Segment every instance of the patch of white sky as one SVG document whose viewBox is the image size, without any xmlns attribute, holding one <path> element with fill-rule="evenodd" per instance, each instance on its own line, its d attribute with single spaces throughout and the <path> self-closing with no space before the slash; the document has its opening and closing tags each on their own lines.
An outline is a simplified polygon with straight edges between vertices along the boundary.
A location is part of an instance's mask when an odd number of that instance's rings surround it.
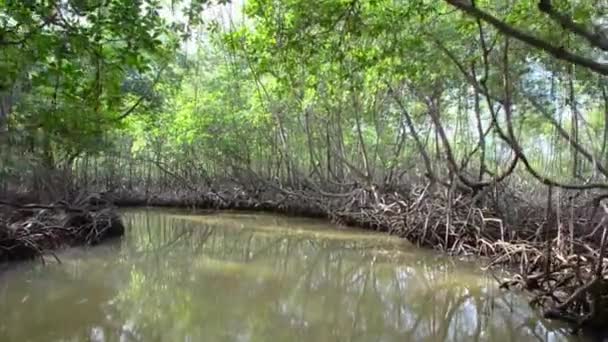
<svg viewBox="0 0 608 342">
<path fill-rule="evenodd" d="M 571 106 L 567 105 L 567 90 L 564 81 L 555 76 L 540 63 L 530 58 L 527 62 L 529 68 L 522 76 L 521 91 L 535 98 L 549 110 L 557 121 L 563 124 L 569 122 L 572 116 Z M 457 103 L 462 100 L 461 105 L 466 108 L 466 120 L 460 120 L 454 125 L 446 125 L 444 128 L 448 137 L 452 139 L 461 134 L 463 129 L 474 133 L 477 137 L 477 121 L 472 113 L 474 102 L 472 86 L 463 99 L 461 93 L 457 92 L 450 95 L 450 101 L 451 105 L 446 108 L 448 115 L 454 118 L 463 114 Z M 557 153 L 558 148 L 555 144 L 553 135 L 535 134 L 526 136 L 528 152 L 538 153 L 547 156 Z M 583 112 L 592 106 L 592 99 L 584 94 L 577 94 L 577 105 L 579 110 Z M 491 117 L 486 102 L 482 101 L 481 105 L 482 115 L 482 124 L 485 130 L 491 123 Z M 500 147 L 495 157 L 504 161 L 510 160 L 512 156 L 511 149 L 499 143 Z M 486 143 L 497 143 L 501 140 L 493 133 L 486 137 Z M 495 110 L 499 113 L 503 110 L 502 106 L 495 104 Z M 534 113 L 529 112 L 525 114 L 540 117 L 542 113 Z M 516 114 L 521 107 L 514 104 L 513 109 Z M 582 86 L 581 81 L 575 81 L 575 87 Z M 518 128 L 517 122 L 519 121 L 516 115 L 515 123 Z M 525 126 L 526 119 L 523 123 Z"/>
<path fill-rule="evenodd" d="M 225 4 L 219 4 L 214 1 L 210 4 L 206 5 L 203 11 L 199 14 L 203 24 L 199 27 L 195 29 L 191 36 L 182 43 L 182 48 L 187 55 L 195 53 L 198 47 L 208 41 L 208 31 L 209 25 L 213 24 L 224 30 L 228 30 L 244 22 L 245 18 L 243 8 L 246 0 L 232 0 Z M 180 2 L 168 0 L 165 0 L 159 14 L 169 23 L 181 23 L 186 24 L 188 20 L 183 10 L 189 5 L 189 1 Z"/>
</svg>

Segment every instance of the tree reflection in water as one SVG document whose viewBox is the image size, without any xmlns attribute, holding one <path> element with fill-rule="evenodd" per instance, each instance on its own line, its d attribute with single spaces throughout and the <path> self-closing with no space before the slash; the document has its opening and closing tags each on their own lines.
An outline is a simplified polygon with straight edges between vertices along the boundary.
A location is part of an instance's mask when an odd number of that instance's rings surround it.
<svg viewBox="0 0 608 342">
<path fill-rule="evenodd" d="M 415 248 L 398 239 L 354 230 L 337 230 L 319 221 L 260 215 L 222 214 L 218 215 L 189 215 L 176 211 L 134 211 L 125 213 L 125 221 L 129 227 L 127 236 L 121 241 L 87 250 L 75 249 L 62 253 L 63 264 L 44 267 L 28 264 L 5 272 L 0 280 L 0 305 L 5 308 L 0 326 L 0 340 L 19 341 L 80 340 L 87 339 L 109 341 L 283 341 L 298 340 L 323 341 L 499 341 L 570 340 L 563 328 L 540 319 L 521 296 L 500 292 L 492 279 L 475 271 L 477 267 Z"/>
</svg>

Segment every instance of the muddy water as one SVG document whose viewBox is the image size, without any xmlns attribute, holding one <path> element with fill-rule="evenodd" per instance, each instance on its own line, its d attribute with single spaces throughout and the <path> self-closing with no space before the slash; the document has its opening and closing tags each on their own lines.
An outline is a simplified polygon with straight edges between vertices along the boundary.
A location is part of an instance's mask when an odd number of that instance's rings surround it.
<svg viewBox="0 0 608 342">
<path fill-rule="evenodd" d="M 417 248 L 402 240 L 384 235 L 349 229 L 339 229 L 321 221 L 273 216 L 229 213 L 205 215 L 169 210 L 134 210 L 123 213 L 128 229 L 124 238 L 101 246 L 66 250 L 58 254 L 61 264 L 49 258 L 46 267 L 34 262 L 13 266 L 0 272 L 0 341 L 472 341 L 572 341 L 561 325 L 541 319 L 528 305 L 523 295 L 498 291 L 492 277 L 481 273 L 478 266 Z"/>
</svg>

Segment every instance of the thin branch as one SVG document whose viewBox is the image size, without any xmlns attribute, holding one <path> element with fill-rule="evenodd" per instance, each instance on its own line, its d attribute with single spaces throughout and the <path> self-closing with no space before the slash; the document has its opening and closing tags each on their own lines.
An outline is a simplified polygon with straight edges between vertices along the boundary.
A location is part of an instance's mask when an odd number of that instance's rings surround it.
<svg viewBox="0 0 608 342">
<path fill-rule="evenodd" d="M 466 0 L 444 0 L 448 3 L 458 8 L 467 14 L 484 21 L 488 23 L 507 36 L 513 37 L 531 46 L 546 52 L 558 59 L 566 61 L 586 68 L 597 73 L 604 75 L 608 75 L 608 64 L 600 63 L 596 61 L 573 53 L 561 47 L 556 46 L 546 41 L 511 26 L 488 13 L 479 9 Z"/>
<path fill-rule="evenodd" d="M 154 88 L 159 81 L 161 77 L 162 73 L 167 66 L 169 64 L 165 64 L 164 66 L 159 69 L 148 92 L 146 92 L 146 94 L 141 95 L 135 103 L 118 117 L 115 121 L 120 121 L 124 119 L 133 113 L 143 102 L 150 94 L 150 93 Z"/>
<path fill-rule="evenodd" d="M 539 112 L 540 112 L 543 117 L 550 122 L 550 123 L 556 130 L 559 135 L 567 141 L 573 149 L 582 155 L 590 162 L 595 166 L 597 170 L 603 174 L 604 176 L 608 177 L 608 170 L 602 164 L 600 160 L 592 155 L 592 153 L 587 150 L 581 145 L 578 142 L 575 138 L 571 137 L 569 133 L 562 127 L 560 123 L 555 120 L 547 110 L 530 95 L 524 93 L 524 98 Z"/>
</svg>

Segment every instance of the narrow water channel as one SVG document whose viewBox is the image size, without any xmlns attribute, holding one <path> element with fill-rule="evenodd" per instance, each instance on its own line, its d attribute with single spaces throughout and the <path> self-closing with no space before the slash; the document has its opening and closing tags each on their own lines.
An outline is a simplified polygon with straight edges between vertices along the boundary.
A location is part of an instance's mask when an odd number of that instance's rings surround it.
<svg viewBox="0 0 608 342">
<path fill-rule="evenodd" d="M 58 254 L 61 264 L 50 258 L 46 267 L 37 262 L 12 265 L 0 273 L 0 341 L 363 341 L 573 341 L 562 325 L 541 319 L 522 295 L 499 291 L 493 278 L 480 271 L 478 266 L 417 248 L 398 238 L 352 229 L 339 229 L 322 221 L 260 214 L 221 213 L 204 215 L 175 210 L 130 210 L 123 213 L 128 228 L 125 238 L 96 247 L 68 249 Z"/>
</svg>

